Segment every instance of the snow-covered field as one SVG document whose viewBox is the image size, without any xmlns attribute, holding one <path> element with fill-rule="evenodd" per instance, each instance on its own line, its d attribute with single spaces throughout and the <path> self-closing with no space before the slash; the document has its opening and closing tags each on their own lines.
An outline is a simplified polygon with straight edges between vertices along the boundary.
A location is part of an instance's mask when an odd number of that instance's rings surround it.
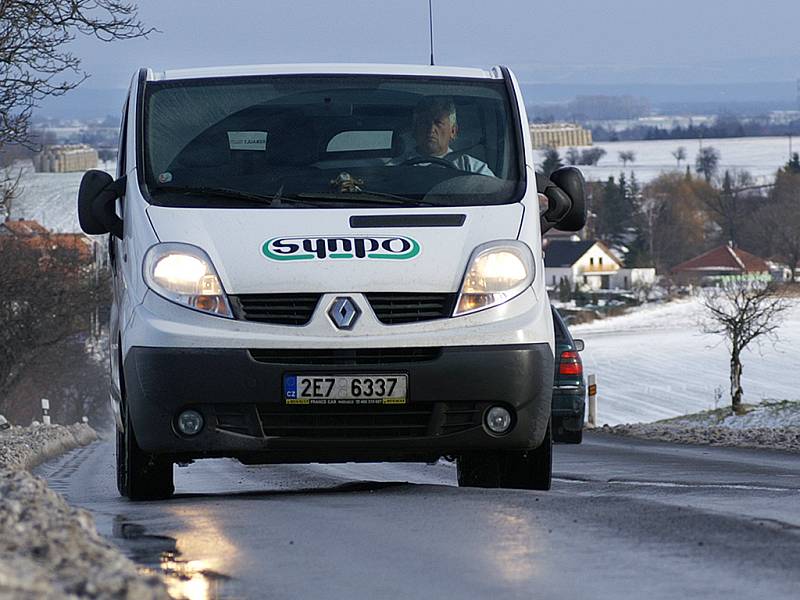
<svg viewBox="0 0 800 600">
<path fill-rule="evenodd" d="M 677 172 L 677 163 L 671 153 L 682 145 L 686 150 L 687 160 L 682 162 L 680 172 L 685 172 L 687 162 L 694 169 L 695 158 L 700 146 L 700 140 L 656 140 L 644 141 L 601 142 L 594 145 L 606 150 L 607 154 L 600 160 L 598 166 L 580 166 L 588 180 L 605 180 L 610 176 L 618 176 L 624 165 L 619 159 L 619 152 L 633 151 L 635 155 L 635 162 L 629 163 L 625 169 L 626 175 L 633 171 L 640 182 L 650 181 L 663 172 Z M 710 139 L 701 140 L 703 147 L 715 147 L 720 153 L 720 172 L 727 170 L 747 170 L 761 182 L 765 182 L 773 178 L 777 169 L 785 164 L 789 157 L 789 141 L 787 137 L 750 137 L 748 138 Z M 800 150 L 800 140 L 795 140 L 794 151 Z M 563 159 L 566 148 L 559 148 Z M 541 151 L 538 158 L 541 162 Z"/>
<path fill-rule="evenodd" d="M 23 176 L 20 182 L 20 194 L 12 203 L 11 218 L 16 219 L 20 218 L 36 220 L 50 230 L 64 233 L 80 232 L 77 214 L 77 195 L 83 172 L 65 173 L 36 173 L 31 166 L 24 169 Z M 100 168 L 114 174 L 117 165 L 109 162 Z"/>
<path fill-rule="evenodd" d="M 722 337 L 701 334 L 698 322 L 703 316 L 703 309 L 698 298 L 661 305 L 647 306 L 622 316 L 571 327 L 573 336 L 586 340 L 586 350 L 582 353 L 586 373 L 596 373 L 598 386 L 598 423 L 611 425 L 628 422 L 648 422 L 725 406 L 729 401 L 729 358 Z M 744 402 L 754 404 L 766 399 L 787 400 L 800 400 L 798 377 L 800 370 L 800 301 L 795 301 L 778 332 L 781 341 L 774 345 L 769 342 L 747 349 L 743 356 L 743 378 Z"/>
</svg>

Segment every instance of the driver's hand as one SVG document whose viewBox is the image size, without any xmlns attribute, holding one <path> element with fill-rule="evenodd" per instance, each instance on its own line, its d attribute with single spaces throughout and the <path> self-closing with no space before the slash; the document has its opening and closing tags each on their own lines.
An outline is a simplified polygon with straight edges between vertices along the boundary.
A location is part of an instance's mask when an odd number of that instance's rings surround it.
<svg viewBox="0 0 800 600">
<path fill-rule="evenodd" d="M 549 200 L 543 193 L 538 193 L 538 197 L 540 210 L 540 215 L 544 213 L 548 209 L 549 205 Z"/>
</svg>

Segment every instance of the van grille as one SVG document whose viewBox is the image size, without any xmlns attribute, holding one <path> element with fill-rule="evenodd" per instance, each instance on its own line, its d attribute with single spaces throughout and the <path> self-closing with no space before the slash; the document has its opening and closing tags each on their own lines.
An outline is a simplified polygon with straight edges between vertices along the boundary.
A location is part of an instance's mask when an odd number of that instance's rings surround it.
<svg viewBox="0 0 800 600">
<path fill-rule="evenodd" d="M 480 427 L 482 415 L 488 404 L 484 403 L 413 403 L 403 406 L 376 407 L 372 406 L 329 407 L 309 406 L 286 406 L 279 404 L 243 405 L 239 404 L 215 405 L 216 429 L 256 437 L 324 438 L 333 439 L 365 438 L 369 439 L 382 438 L 386 439 L 399 438 L 440 436 L 459 433 Z"/>
<path fill-rule="evenodd" d="M 384 365 L 435 360 L 441 355 L 441 348 L 431 347 L 410 348 L 369 348 L 347 349 L 249 349 L 250 354 L 253 359 L 259 362 L 273 364 L 306 365 L 339 365 L 350 366 L 373 365 Z"/>
<path fill-rule="evenodd" d="M 249 294 L 230 297 L 236 318 L 249 321 L 282 325 L 302 326 L 309 322 L 321 298 L 320 293 L 283 293 L 279 294 Z M 421 322 L 451 317 L 457 297 L 455 293 L 381 293 L 365 293 L 367 299 L 380 322 L 387 325 Z"/>
<path fill-rule="evenodd" d="M 372 407 L 324 410 L 314 407 L 304 410 L 301 406 L 292 411 L 280 410 L 274 411 L 264 406 L 258 410 L 265 436 L 316 438 L 390 438 L 423 437 L 427 435 L 433 408 L 432 404 L 418 404 L 404 407 L 382 407 L 378 409 Z"/>
<path fill-rule="evenodd" d="M 455 293 L 367 293 L 365 295 L 377 317 L 384 324 L 388 325 L 419 322 L 451 317 L 457 296 Z"/>
<path fill-rule="evenodd" d="M 271 324 L 303 326 L 309 322 L 322 294 L 314 293 L 289 293 L 287 294 L 253 294 L 232 296 L 231 301 L 237 318 L 244 320 Z"/>
</svg>

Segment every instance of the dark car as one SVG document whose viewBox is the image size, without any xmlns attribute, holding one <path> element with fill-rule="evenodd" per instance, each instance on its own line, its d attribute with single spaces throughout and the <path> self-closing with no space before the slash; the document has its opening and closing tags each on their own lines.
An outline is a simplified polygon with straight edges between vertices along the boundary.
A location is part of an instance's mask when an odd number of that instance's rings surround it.
<svg viewBox="0 0 800 600">
<path fill-rule="evenodd" d="M 563 319 L 556 309 L 552 308 L 555 335 L 556 355 L 553 393 L 552 398 L 552 429 L 554 442 L 581 444 L 585 411 L 586 386 L 583 374 L 583 367 L 580 353 L 584 348 L 584 341 L 573 339 Z"/>
</svg>

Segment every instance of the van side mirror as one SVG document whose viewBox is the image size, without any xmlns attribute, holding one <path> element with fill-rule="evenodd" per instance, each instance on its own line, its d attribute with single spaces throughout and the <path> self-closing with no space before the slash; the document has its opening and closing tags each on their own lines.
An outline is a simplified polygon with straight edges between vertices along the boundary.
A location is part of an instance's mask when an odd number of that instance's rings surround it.
<svg viewBox="0 0 800 600">
<path fill-rule="evenodd" d="M 580 352 L 584 351 L 585 347 L 585 345 L 584 340 L 580 339 L 573 339 L 573 343 L 576 351 Z"/>
<path fill-rule="evenodd" d="M 92 235 L 111 233 L 121 239 L 123 234 L 123 222 L 115 212 L 115 201 L 124 194 L 126 182 L 125 176 L 115 181 L 108 173 L 98 170 L 89 170 L 83 175 L 78 194 L 78 215 L 81 228 L 85 233 Z"/>
<path fill-rule="evenodd" d="M 537 190 L 548 198 L 548 208 L 541 216 L 541 228 L 543 233 L 553 228 L 563 231 L 578 231 L 584 227 L 586 220 L 585 181 L 580 170 L 574 167 L 562 167 L 551 174 L 549 178 L 537 174 Z"/>
</svg>

